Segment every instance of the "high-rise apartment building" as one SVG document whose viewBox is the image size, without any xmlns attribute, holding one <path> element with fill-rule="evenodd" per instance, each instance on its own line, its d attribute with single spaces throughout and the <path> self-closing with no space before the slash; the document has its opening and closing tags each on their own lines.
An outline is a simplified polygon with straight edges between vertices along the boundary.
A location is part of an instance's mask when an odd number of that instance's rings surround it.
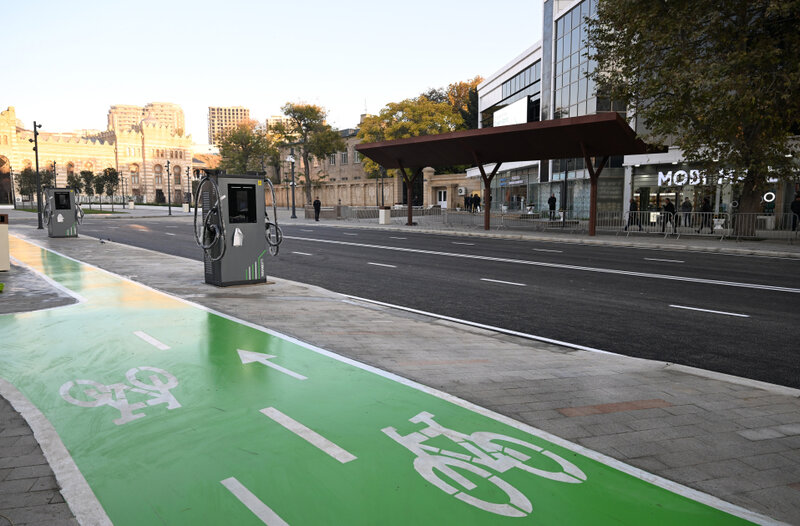
<svg viewBox="0 0 800 526">
<path fill-rule="evenodd" d="M 276 124 L 283 124 L 289 126 L 291 122 L 291 118 L 284 116 L 271 116 L 266 119 L 267 128 L 269 129 L 273 128 Z"/>
<path fill-rule="evenodd" d="M 223 131 L 246 121 L 250 119 L 249 109 L 242 107 L 209 107 L 208 122 L 208 138 L 209 144 L 218 146 L 219 137 Z"/>
<path fill-rule="evenodd" d="M 184 135 L 185 127 L 185 120 L 183 110 L 179 105 L 171 103 L 156 102 L 147 104 L 143 107 L 132 105 L 112 105 L 108 113 L 108 130 L 130 130 L 139 125 L 143 119 L 147 119 L 152 123 L 156 123 L 175 131 L 180 135 Z"/>
</svg>

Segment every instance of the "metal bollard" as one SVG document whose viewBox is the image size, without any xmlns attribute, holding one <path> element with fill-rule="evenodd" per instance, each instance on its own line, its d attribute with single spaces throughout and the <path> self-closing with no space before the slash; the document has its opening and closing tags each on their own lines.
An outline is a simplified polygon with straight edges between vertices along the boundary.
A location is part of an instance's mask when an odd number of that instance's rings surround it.
<svg viewBox="0 0 800 526">
<path fill-rule="evenodd" d="M 10 271 L 10 253 L 9 244 L 8 221 L 8 214 L 0 214 L 0 271 Z"/>
</svg>

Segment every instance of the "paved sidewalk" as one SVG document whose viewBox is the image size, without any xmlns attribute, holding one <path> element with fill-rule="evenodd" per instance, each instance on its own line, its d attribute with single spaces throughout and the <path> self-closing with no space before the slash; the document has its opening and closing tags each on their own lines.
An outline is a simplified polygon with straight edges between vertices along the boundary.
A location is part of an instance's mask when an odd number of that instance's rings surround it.
<svg viewBox="0 0 800 526">
<path fill-rule="evenodd" d="M 49 239 L 41 230 L 11 223 L 11 231 L 69 256 L 186 299 L 288 335 L 451 394 L 599 452 L 656 475 L 786 523 L 800 524 L 800 391 L 653 361 L 566 349 L 359 302 L 309 285 L 274 279 L 267 285 L 218 289 L 202 283 L 202 263 L 111 243 L 99 244 L 91 238 Z M 0 463 L 0 489 L 9 475 Z"/>
</svg>

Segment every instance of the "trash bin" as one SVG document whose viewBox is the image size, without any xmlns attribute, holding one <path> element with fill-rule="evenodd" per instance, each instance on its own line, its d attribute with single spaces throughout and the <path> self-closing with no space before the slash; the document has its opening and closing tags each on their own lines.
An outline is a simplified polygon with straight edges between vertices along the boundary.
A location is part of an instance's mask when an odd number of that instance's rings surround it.
<svg viewBox="0 0 800 526">
<path fill-rule="evenodd" d="M 379 224 L 384 225 L 391 224 L 391 209 L 388 207 L 382 207 L 379 211 Z"/>
<path fill-rule="evenodd" d="M 10 254 L 9 245 L 8 222 L 8 214 L 0 214 L 0 271 L 10 271 Z"/>
</svg>

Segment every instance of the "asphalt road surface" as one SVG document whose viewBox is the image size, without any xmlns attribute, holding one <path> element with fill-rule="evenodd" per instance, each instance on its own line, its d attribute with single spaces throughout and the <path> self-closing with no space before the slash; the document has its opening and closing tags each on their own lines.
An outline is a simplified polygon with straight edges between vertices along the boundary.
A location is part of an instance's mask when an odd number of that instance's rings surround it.
<svg viewBox="0 0 800 526">
<path fill-rule="evenodd" d="M 341 293 L 625 355 L 683 364 L 793 387 L 800 387 L 800 263 L 790 259 L 497 239 L 307 225 L 284 224 L 279 257 L 267 259 L 267 274 L 319 286 Z M 193 238 L 191 219 L 183 218 L 113 220 L 87 217 L 79 233 L 199 260 L 203 257 Z"/>
</svg>

